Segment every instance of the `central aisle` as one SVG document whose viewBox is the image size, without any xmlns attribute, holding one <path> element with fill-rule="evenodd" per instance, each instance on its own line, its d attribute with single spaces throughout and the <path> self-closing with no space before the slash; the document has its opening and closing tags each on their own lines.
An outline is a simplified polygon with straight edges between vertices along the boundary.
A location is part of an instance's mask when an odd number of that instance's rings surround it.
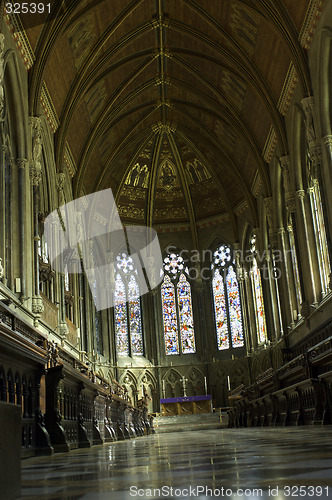
<svg viewBox="0 0 332 500">
<path fill-rule="evenodd" d="M 205 498 L 214 495 L 212 491 L 197 490 L 197 486 L 208 487 L 220 498 L 275 498 L 282 500 L 289 498 L 332 498 L 332 428 L 312 427 L 263 428 L 231 429 L 159 434 L 85 449 L 75 450 L 65 454 L 56 454 L 52 457 L 42 457 L 27 459 L 22 462 L 22 493 L 24 500 L 48 499 L 119 500 L 153 498 L 190 498 Z M 160 495 L 152 490 L 164 487 Z M 302 486 L 302 496 L 299 491 L 295 494 L 297 486 Z M 329 485 L 329 497 L 325 494 Z M 287 488 L 293 486 L 293 491 Z"/>
</svg>

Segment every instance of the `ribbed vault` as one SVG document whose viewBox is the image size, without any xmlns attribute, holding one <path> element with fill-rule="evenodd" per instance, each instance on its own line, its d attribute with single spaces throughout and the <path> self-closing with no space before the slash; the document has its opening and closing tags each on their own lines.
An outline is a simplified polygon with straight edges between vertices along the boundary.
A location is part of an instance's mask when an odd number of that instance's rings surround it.
<svg viewBox="0 0 332 500">
<path fill-rule="evenodd" d="M 58 169 L 62 171 L 71 163 L 74 197 L 100 189 L 113 188 L 123 223 L 152 225 L 158 228 L 178 226 L 191 231 L 193 243 L 197 245 L 197 231 L 201 222 L 230 220 L 235 241 L 238 237 L 237 216 L 245 210 L 253 227 L 258 224 L 255 197 L 272 195 L 268 162 L 273 147 L 278 147 L 281 155 L 288 154 L 284 117 L 292 90 L 298 81 L 304 94 L 309 95 L 311 90 L 306 55 L 300 40 L 310 1 L 276 0 L 111 0 L 74 0 L 67 2 L 54 0 L 52 14 L 37 25 L 30 26 L 28 16 L 22 20 L 36 57 L 30 76 L 30 114 L 42 114 L 42 96 L 46 86 L 58 122 L 55 137 L 55 150 Z"/>
</svg>

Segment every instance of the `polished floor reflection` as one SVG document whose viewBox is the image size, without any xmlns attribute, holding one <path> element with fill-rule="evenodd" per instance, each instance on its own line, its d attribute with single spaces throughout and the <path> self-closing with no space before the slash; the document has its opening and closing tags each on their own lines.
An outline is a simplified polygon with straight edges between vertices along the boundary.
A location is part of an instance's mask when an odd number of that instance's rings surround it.
<svg viewBox="0 0 332 500">
<path fill-rule="evenodd" d="M 275 498 L 282 500 L 289 498 L 332 498 L 332 427 L 327 427 L 261 428 L 209 430 L 202 431 L 158 434 L 86 449 L 74 450 L 67 454 L 56 454 L 51 457 L 42 457 L 27 459 L 22 462 L 22 496 L 24 500 L 48 499 L 87 500 L 98 500 L 142 498 L 206 498 L 213 497 L 239 499 L 244 498 Z"/>
</svg>

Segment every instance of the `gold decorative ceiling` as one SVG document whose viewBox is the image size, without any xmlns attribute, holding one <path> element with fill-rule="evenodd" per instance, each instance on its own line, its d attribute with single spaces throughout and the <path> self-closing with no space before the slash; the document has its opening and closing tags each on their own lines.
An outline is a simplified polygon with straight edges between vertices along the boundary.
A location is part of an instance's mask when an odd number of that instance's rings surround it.
<svg viewBox="0 0 332 500">
<path fill-rule="evenodd" d="M 46 110 L 55 133 L 56 160 L 59 171 L 68 167 L 73 177 L 74 196 L 112 187 L 124 223 L 152 224 L 159 228 L 166 224 L 181 224 L 191 230 L 195 241 L 198 227 L 208 220 L 229 220 L 237 238 L 237 216 L 245 210 L 253 224 L 257 223 L 255 196 L 270 196 L 270 184 L 268 162 L 277 145 L 281 155 L 288 153 L 284 117 L 295 86 L 300 85 L 304 96 L 311 93 L 306 51 L 310 43 L 312 25 L 325 1 L 295 0 L 75 0 L 68 2 L 54 0 L 51 19 L 43 24 L 32 23 L 28 15 L 22 21 L 33 52 L 34 63 L 29 71 L 30 99 L 30 115 L 38 115 Z"/>
</svg>

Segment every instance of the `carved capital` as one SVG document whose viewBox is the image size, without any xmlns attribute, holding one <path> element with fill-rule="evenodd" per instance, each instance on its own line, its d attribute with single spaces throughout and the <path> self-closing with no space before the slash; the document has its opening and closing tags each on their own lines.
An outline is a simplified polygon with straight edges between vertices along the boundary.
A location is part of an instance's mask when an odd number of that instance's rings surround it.
<svg viewBox="0 0 332 500">
<path fill-rule="evenodd" d="M 269 238 L 272 249 L 276 249 L 278 246 L 278 233 L 276 229 L 274 228 L 273 228 L 269 230 Z"/>
<path fill-rule="evenodd" d="M 322 159 L 322 150 L 321 145 L 319 141 L 314 141 L 309 144 L 309 153 L 313 166 L 315 170 L 321 165 Z"/>
<path fill-rule="evenodd" d="M 28 164 L 28 160 L 23 158 L 18 158 L 20 159 L 16 159 L 16 164 L 19 169 L 25 169 Z"/>
<path fill-rule="evenodd" d="M 332 135 L 326 135 L 328 136 L 324 136 L 323 139 L 324 144 L 326 145 L 329 150 L 332 148 Z"/>
<path fill-rule="evenodd" d="M 293 213 L 296 212 L 296 201 L 294 196 L 290 196 L 286 198 L 286 208 L 289 213 Z"/>
<path fill-rule="evenodd" d="M 299 199 L 302 200 L 305 198 L 305 190 L 299 190 L 295 192 L 297 193 L 296 194 Z"/>
</svg>

